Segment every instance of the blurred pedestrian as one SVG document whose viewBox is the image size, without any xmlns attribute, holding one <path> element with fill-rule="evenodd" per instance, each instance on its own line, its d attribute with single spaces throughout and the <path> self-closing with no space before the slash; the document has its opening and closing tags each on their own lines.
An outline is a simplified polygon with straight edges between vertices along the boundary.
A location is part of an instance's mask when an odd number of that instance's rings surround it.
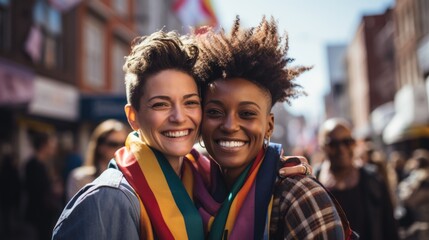
<svg viewBox="0 0 429 240">
<path fill-rule="evenodd" d="M 62 178 L 64 182 L 64 188 L 66 188 L 67 184 L 67 180 L 71 172 L 75 169 L 83 165 L 83 158 L 80 153 L 77 147 L 77 143 L 76 145 L 73 140 L 74 139 L 72 133 L 68 132 L 69 133 L 63 134 L 61 141 L 62 153 L 61 155 L 64 160 L 62 163 L 60 169 L 61 167 Z M 66 193 L 64 197 L 65 201 L 66 199 Z"/>
<path fill-rule="evenodd" d="M 369 240 L 398 239 L 397 226 L 396 222 L 393 216 L 393 208 L 387 185 L 383 179 L 377 172 L 375 168 L 369 168 L 365 165 L 358 167 L 354 161 L 356 142 L 352 135 L 351 128 L 345 119 L 334 118 L 326 120 L 319 129 L 319 144 L 325 155 L 325 159 L 319 168 L 315 172 L 316 177 L 332 192 L 343 208 L 345 212 L 353 230 L 357 231 L 362 239 Z"/>
<path fill-rule="evenodd" d="M 397 177 L 395 171 L 389 163 L 388 165 L 386 154 L 380 149 L 376 147 L 370 139 L 366 139 L 363 143 L 359 153 L 357 154 L 358 156 L 357 162 L 361 162 L 362 164 L 366 165 L 366 168 L 373 168 L 373 171 L 377 172 L 383 179 L 383 181 L 387 184 L 389 191 L 393 207 L 396 205 L 396 195 Z"/>
<path fill-rule="evenodd" d="M 429 233 L 429 151 L 424 149 L 418 149 L 413 152 L 412 158 L 408 161 L 413 163 L 413 168 L 409 171 L 409 176 L 399 183 L 398 188 L 398 198 L 401 206 L 404 210 L 404 213 L 401 219 L 401 223 L 400 231 L 402 239 L 412 239 L 419 240 L 428 239 Z"/>
<path fill-rule="evenodd" d="M 16 230 L 19 221 L 19 217 L 21 198 L 21 187 L 22 185 L 17 165 L 17 161 L 13 157 L 11 152 L 3 153 L 2 159 L 1 157 L 0 162 L 0 193 L 0 207 L 1 223 L 0 234 L 7 239 L 12 235 L 14 230 Z"/>
<path fill-rule="evenodd" d="M 126 138 L 130 130 L 125 124 L 117 120 L 109 119 L 99 124 L 92 133 L 86 153 L 85 161 L 83 166 L 76 168 L 68 175 L 66 190 L 67 201 L 85 185 L 91 182 L 101 174 L 107 167 L 109 162 L 114 156 L 116 150 L 125 145 Z"/>
<path fill-rule="evenodd" d="M 26 219 L 35 231 L 36 239 L 46 240 L 50 238 L 55 221 L 58 217 L 62 207 L 61 202 L 62 191 L 60 194 L 56 187 L 50 167 L 57 152 L 57 138 L 55 134 L 51 132 L 41 131 L 28 131 L 34 152 L 28 161 L 25 167 L 25 187 L 27 196 Z"/>
<path fill-rule="evenodd" d="M 399 182 L 403 180 L 406 176 L 405 167 L 406 159 L 403 153 L 399 151 L 393 151 L 389 156 L 389 163 L 394 170 L 395 170 L 397 178 L 397 182 Z"/>
</svg>

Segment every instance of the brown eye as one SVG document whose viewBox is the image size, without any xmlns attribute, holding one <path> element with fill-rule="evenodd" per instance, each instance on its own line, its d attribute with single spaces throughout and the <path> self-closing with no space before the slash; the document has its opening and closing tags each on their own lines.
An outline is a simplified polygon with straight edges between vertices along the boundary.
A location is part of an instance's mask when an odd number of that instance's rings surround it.
<svg viewBox="0 0 429 240">
<path fill-rule="evenodd" d="M 200 106 L 200 102 L 195 100 L 190 100 L 192 101 L 187 101 L 185 104 L 189 106 Z"/>
<path fill-rule="evenodd" d="M 251 118 L 257 115 L 258 114 L 252 111 L 244 111 L 240 113 L 240 116 L 243 118 Z"/>
<path fill-rule="evenodd" d="M 208 108 L 205 112 L 208 117 L 217 117 L 222 116 L 222 112 L 220 110 L 213 108 L 209 109 Z"/>
<path fill-rule="evenodd" d="M 158 102 L 153 104 L 152 103 L 151 108 L 156 109 L 166 108 L 170 105 L 166 102 Z"/>
</svg>

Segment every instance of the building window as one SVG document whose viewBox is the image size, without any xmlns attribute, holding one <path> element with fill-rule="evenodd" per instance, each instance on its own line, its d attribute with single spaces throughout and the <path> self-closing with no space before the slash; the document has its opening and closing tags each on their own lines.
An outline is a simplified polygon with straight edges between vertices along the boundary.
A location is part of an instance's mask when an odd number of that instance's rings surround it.
<svg viewBox="0 0 429 240">
<path fill-rule="evenodd" d="M 62 66 L 61 42 L 62 30 L 62 17 L 60 12 L 49 4 L 47 0 L 37 0 L 35 6 L 33 10 L 33 20 L 35 24 L 35 31 L 37 31 L 41 38 L 40 42 L 35 41 L 35 42 L 29 44 L 41 44 L 38 46 L 32 46 L 40 51 L 35 55 L 32 56 L 34 61 L 42 64 L 48 68 L 61 68 Z"/>
<path fill-rule="evenodd" d="M 105 52 L 105 40 L 103 28 L 103 23 L 99 20 L 94 17 L 89 16 L 86 20 L 84 26 L 84 43 L 83 64 L 85 84 L 86 85 L 92 88 L 97 88 L 104 87 L 105 79 L 105 61 L 106 57 Z"/>
<path fill-rule="evenodd" d="M 0 49 L 7 50 L 10 46 L 10 1 L 8 0 L 0 0 Z"/>
<path fill-rule="evenodd" d="M 123 42 L 119 40 L 115 40 L 113 45 L 112 62 L 112 89 L 114 93 L 122 94 L 126 94 L 125 93 L 124 74 L 123 67 L 125 61 L 124 57 L 128 54 L 128 45 Z"/>
</svg>

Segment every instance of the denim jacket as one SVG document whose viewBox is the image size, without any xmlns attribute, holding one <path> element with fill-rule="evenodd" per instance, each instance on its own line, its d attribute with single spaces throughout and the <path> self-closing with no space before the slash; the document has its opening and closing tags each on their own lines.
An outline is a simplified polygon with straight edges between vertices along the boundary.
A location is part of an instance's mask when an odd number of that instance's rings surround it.
<svg viewBox="0 0 429 240">
<path fill-rule="evenodd" d="M 109 168 L 102 173 L 97 179 L 80 190 L 69 202 L 63 211 L 54 228 L 52 239 L 92 239 L 119 239 L 138 240 L 140 233 L 140 208 L 139 201 L 132 188 L 119 170 L 113 168 Z"/>
</svg>

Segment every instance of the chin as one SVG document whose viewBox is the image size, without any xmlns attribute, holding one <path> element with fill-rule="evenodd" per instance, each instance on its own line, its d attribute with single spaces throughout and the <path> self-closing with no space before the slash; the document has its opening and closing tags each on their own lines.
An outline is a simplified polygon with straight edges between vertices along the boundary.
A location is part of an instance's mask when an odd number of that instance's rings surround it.
<svg viewBox="0 0 429 240">
<path fill-rule="evenodd" d="M 189 153 L 191 151 L 192 147 L 192 146 L 190 147 L 183 148 L 179 148 L 169 149 L 170 151 L 166 154 L 173 156 L 182 157 Z"/>
</svg>

